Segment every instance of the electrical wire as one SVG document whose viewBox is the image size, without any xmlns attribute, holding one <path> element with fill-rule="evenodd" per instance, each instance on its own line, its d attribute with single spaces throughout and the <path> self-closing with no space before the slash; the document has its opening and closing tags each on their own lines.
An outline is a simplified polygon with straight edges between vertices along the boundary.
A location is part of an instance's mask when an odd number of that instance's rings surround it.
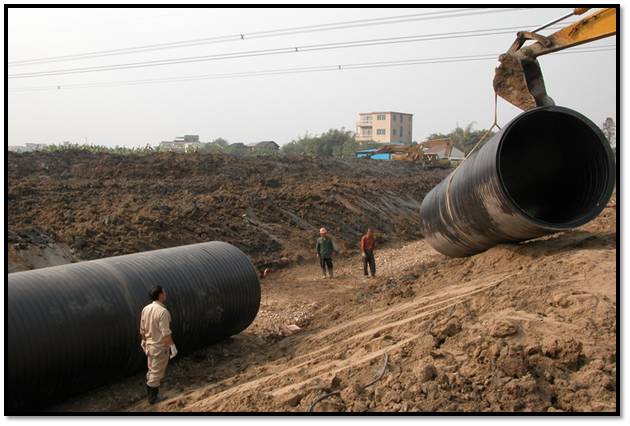
<svg viewBox="0 0 630 426">
<path fill-rule="evenodd" d="M 344 42 L 325 43 L 279 48 L 222 53 L 209 55 L 136 62 L 77 68 L 72 68 L 13 74 L 8 75 L 8 79 L 28 78 L 52 76 L 126 69 L 131 69 L 187 63 L 203 62 L 250 57 L 274 55 L 326 50 L 394 44 L 439 40 L 488 36 L 495 35 L 509 34 L 523 26 L 513 27 L 493 28 L 485 29 L 407 36 L 359 40 Z"/>
<path fill-rule="evenodd" d="M 50 90 L 129 86 L 207 80 L 280 75 L 290 74 L 368 69 L 390 67 L 420 65 L 443 63 L 466 62 L 490 60 L 496 60 L 500 53 L 429 58 L 418 58 L 389 61 L 371 62 L 314 66 L 270 69 L 227 73 L 209 74 L 175 77 L 105 82 L 84 83 L 61 85 L 34 86 L 8 89 L 9 92 L 46 91 Z M 596 47 L 579 47 L 569 50 L 558 52 L 554 55 L 582 53 L 590 53 L 616 50 L 616 45 L 604 45 Z"/>
<path fill-rule="evenodd" d="M 63 62 L 97 58 L 107 56 L 121 55 L 177 48 L 238 41 L 262 38 L 275 37 L 324 31 L 344 29 L 418 21 L 448 18 L 453 18 L 485 14 L 500 13 L 522 10 L 527 8 L 492 9 L 488 8 L 466 8 L 458 10 L 450 10 L 376 18 L 372 18 L 323 24 L 292 27 L 281 29 L 261 31 L 203 38 L 130 47 L 47 57 L 7 62 L 9 67 L 36 65 L 55 62 Z"/>
</svg>

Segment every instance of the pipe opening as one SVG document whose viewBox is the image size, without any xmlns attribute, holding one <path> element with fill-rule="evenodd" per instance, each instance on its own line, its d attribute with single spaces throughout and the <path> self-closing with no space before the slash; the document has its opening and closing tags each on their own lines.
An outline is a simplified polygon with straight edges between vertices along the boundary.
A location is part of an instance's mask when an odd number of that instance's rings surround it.
<svg viewBox="0 0 630 426">
<path fill-rule="evenodd" d="M 612 153 L 602 132 L 588 124 L 586 120 L 572 113 L 555 109 L 538 111 L 534 110 L 518 119 L 505 133 L 497 151 L 498 173 L 505 192 L 518 208 L 536 222 L 559 228 L 571 228 L 585 223 L 597 216 L 611 195 L 614 183 Z"/>
</svg>

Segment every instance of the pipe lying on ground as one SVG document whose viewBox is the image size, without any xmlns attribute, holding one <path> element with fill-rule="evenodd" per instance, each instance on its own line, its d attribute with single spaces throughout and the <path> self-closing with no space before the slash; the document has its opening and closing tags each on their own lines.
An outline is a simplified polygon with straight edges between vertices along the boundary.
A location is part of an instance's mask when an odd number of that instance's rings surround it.
<svg viewBox="0 0 630 426">
<path fill-rule="evenodd" d="M 615 159 L 609 144 L 600 129 L 583 115 L 564 107 L 551 106 L 533 109 L 519 115 L 475 152 L 458 168 L 428 193 L 421 205 L 422 231 L 429 244 L 438 251 L 448 256 L 459 257 L 475 254 L 500 243 L 521 241 L 580 226 L 595 218 L 607 204 L 615 185 Z"/>
<path fill-rule="evenodd" d="M 140 349 L 139 322 L 142 308 L 150 302 L 148 291 L 154 286 L 161 285 L 167 293 L 166 305 L 172 316 L 171 330 L 179 352 L 183 354 L 238 333 L 248 327 L 256 317 L 260 302 L 260 285 L 256 271 L 247 256 L 236 247 L 221 241 L 197 244 L 9 274 L 7 322 L 8 340 L 5 397 L 10 410 L 32 409 L 84 390 L 134 373 L 146 366 L 146 358 Z"/>
</svg>

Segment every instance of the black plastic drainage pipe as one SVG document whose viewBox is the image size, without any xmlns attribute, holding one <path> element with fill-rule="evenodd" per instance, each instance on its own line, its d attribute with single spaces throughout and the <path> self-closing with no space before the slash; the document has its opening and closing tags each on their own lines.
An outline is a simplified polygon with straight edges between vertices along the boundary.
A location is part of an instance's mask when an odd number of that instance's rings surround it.
<svg viewBox="0 0 630 426">
<path fill-rule="evenodd" d="M 521 241 L 580 226 L 595 218 L 602 210 L 610 198 L 615 184 L 615 159 L 609 144 L 600 129 L 591 121 L 577 112 L 564 107 L 550 106 L 533 109 L 519 115 L 488 141 L 445 179 L 428 193 L 421 205 L 422 232 L 431 246 L 445 255 L 456 257 L 468 256 L 485 250 L 499 243 Z"/>
<path fill-rule="evenodd" d="M 132 374 L 146 366 L 146 358 L 140 349 L 139 322 L 142 308 L 150 302 L 148 291 L 155 285 L 162 285 L 167 295 L 166 305 L 172 316 L 171 329 L 180 355 L 241 332 L 252 323 L 258 312 L 260 301 L 260 286 L 257 273 L 248 257 L 236 247 L 222 242 L 203 243 L 9 274 L 7 319 L 8 343 L 8 360 L 5 372 L 5 398 L 10 411 L 35 409 L 73 394 Z"/>
</svg>

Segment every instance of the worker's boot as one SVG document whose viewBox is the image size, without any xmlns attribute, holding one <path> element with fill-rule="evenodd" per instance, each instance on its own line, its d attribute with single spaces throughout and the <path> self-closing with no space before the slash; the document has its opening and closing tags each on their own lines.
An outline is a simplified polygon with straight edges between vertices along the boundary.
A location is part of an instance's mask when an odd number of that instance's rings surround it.
<svg viewBox="0 0 630 426">
<path fill-rule="evenodd" d="M 151 404 L 155 404 L 163 401 L 168 399 L 160 394 L 159 393 L 159 387 L 155 388 L 152 389 L 154 389 L 153 392 L 154 393 L 153 402 L 151 402 Z"/>
<path fill-rule="evenodd" d="M 147 399 L 150 404 L 154 404 L 155 394 L 154 396 L 154 391 L 156 388 L 151 387 L 148 385 L 146 385 L 147 393 Z"/>
</svg>

